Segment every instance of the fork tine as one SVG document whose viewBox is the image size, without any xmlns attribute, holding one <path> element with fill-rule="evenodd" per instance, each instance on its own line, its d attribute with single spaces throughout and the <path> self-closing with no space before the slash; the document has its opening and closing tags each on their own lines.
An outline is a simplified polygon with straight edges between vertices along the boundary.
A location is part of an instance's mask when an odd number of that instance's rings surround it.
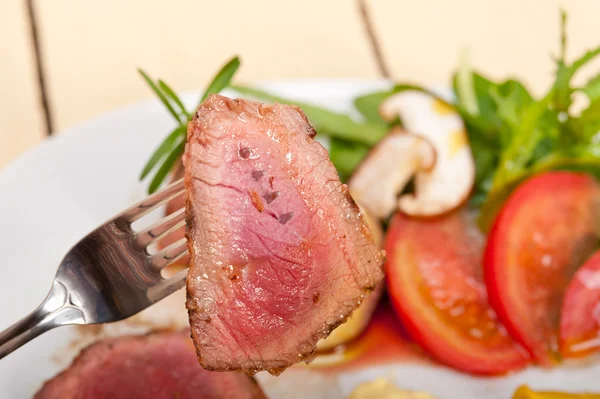
<svg viewBox="0 0 600 399">
<path fill-rule="evenodd" d="M 155 223 L 146 229 L 137 233 L 135 237 L 136 241 L 140 247 L 145 247 L 157 241 L 174 231 L 185 226 L 185 209 L 183 207 L 177 211 Z"/>
<path fill-rule="evenodd" d="M 183 269 L 185 270 L 181 270 L 171 277 L 167 279 L 161 281 L 156 285 L 150 288 L 147 294 L 149 300 L 153 303 L 159 300 L 181 288 L 185 285 L 188 269 Z"/>
<path fill-rule="evenodd" d="M 150 257 L 150 263 L 154 270 L 160 271 L 165 267 L 175 262 L 182 257 L 188 253 L 187 241 L 184 237 L 174 243 L 166 247 L 166 248 Z"/>
<path fill-rule="evenodd" d="M 180 179 L 161 190 L 153 194 L 137 204 L 128 209 L 119 216 L 120 219 L 129 223 L 132 223 L 162 205 L 174 198 L 180 195 L 184 192 L 184 186 L 183 179 Z"/>
</svg>

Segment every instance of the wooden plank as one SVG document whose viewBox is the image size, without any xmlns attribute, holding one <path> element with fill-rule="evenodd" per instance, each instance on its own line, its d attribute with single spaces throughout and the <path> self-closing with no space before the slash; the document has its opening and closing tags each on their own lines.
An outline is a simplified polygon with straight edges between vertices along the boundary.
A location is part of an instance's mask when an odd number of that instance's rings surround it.
<svg viewBox="0 0 600 399">
<path fill-rule="evenodd" d="M 0 169 L 26 149 L 40 142 L 45 136 L 42 110 L 40 105 L 32 45 L 30 38 L 30 29 L 28 24 L 26 4 L 24 0 L 5 0 L 0 3 L 0 57 L 2 68 L 0 79 Z"/>
<path fill-rule="evenodd" d="M 142 67 L 154 76 L 161 76 L 178 90 L 202 88 L 224 61 L 236 53 L 240 54 L 243 64 L 238 78 L 247 81 L 311 77 L 376 77 L 377 73 L 354 0 L 310 0 L 210 1 L 176 0 L 168 2 L 141 0 L 109 0 L 98 2 L 74 0 L 39 1 L 35 3 L 38 9 L 54 122 L 59 130 L 113 108 L 152 96 L 135 72 L 137 67 Z"/>
<path fill-rule="evenodd" d="M 457 66 L 460 48 L 468 48 L 473 67 L 493 77 L 516 76 L 525 80 L 536 93 L 549 89 L 555 66 L 550 55 L 557 55 L 559 50 L 559 10 L 562 5 L 569 14 L 568 33 L 570 57 L 582 55 L 585 49 L 600 45 L 600 33 L 596 27 L 600 3 L 595 0 L 573 0 L 569 1 L 549 0 L 506 0 L 494 2 L 475 0 L 435 0 L 407 1 L 367 0 L 375 27 L 392 74 L 397 80 L 418 82 L 436 85 L 448 85 L 451 73 Z M 579 80 L 584 80 L 585 72 Z"/>
</svg>

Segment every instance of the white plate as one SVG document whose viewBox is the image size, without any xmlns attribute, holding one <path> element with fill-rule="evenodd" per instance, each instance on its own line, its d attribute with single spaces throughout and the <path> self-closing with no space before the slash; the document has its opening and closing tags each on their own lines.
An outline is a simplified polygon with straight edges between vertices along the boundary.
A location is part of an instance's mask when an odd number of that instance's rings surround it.
<svg viewBox="0 0 600 399">
<path fill-rule="evenodd" d="M 158 101 L 149 101 L 117 110 L 71 129 L 28 152 L 0 172 L 0 247 L 2 274 L 0 281 L 0 329 L 7 327 L 37 306 L 48 290 L 58 263 L 66 251 L 80 238 L 106 219 L 144 196 L 144 187 L 138 183 L 138 175 L 148 156 L 173 126 L 173 121 Z M 600 390 L 600 361 L 590 366 L 574 368 L 561 367 L 551 370 L 533 368 L 502 378 L 475 378 L 443 367 L 403 364 L 378 367 L 328 378 L 301 370 L 289 370 L 277 378 L 259 374 L 259 378 L 272 397 L 345 397 L 357 383 L 381 376 L 392 378 L 400 387 L 431 392 L 441 398 L 509 398 L 517 386 L 524 383 L 538 389 L 560 389 L 572 391 Z M 0 399 L 31 397 L 44 381 L 59 372 L 72 358 L 81 346 L 104 334 L 118 334 L 129 330 L 142 331 L 147 329 L 146 322 L 110 327 L 98 335 L 96 329 L 59 328 L 38 338 L 0 362 Z M 351 109 L 351 98 L 359 93 L 384 86 L 384 82 L 324 80 L 298 80 L 266 84 L 267 88 L 283 95 L 345 111 Z M 185 323 L 184 303 L 181 295 L 174 296 L 146 312 L 141 316 L 158 324 Z M 190 93 L 184 98 L 190 106 L 198 99 L 197 93 Z"/>
</svg>

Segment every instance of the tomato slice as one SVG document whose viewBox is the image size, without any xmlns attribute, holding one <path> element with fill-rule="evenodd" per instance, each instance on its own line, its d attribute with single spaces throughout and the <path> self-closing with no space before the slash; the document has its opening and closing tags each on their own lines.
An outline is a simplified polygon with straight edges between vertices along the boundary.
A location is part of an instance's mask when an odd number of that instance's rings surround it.
<svg viewBox="0 0 600 399">
<path fill-rule="evenodd" d="M 561 310 L 560 329 L 560 349 L 563 357 L 581 357 L 600 350 L 600 251 L 596 251 L 576 273 L 573 279 L 568 285 Z"/>
<path fill-rule="evenodd" d="M 514 338 L 523 345 L 541 365 L 550 365 L 557 361 L 559 312 L 565 290 L 577 268 L 597 246 L 598 240 L 600 189 L 594 179 L 586 174 L 571 172 L 549 172 L 528 179 L 513 192 L 501 210 L 489 234 L 484 261 L 485 275 L 490 301 L 500 319 Z"/>
<path fill-rule="evenodd" d="M 487 296 L 482 274 L 481 258 L 483 247 L 483 237 L 465 214 L 456 212 L 434 219 L 414 219 L 399 213 L 394 218 L 387 233 L 385 247 L 388 258 L 386 265 L 388 291 L 395 310 L 411 337 L 436 358 L 446 364 L 461 370 L 477 374 L 501 374 L 524 367 L 528 363 L 529 357 L 526 351 L 513 341 L 498 321 L 494 312 L 487 302 Z"/>
</svg>

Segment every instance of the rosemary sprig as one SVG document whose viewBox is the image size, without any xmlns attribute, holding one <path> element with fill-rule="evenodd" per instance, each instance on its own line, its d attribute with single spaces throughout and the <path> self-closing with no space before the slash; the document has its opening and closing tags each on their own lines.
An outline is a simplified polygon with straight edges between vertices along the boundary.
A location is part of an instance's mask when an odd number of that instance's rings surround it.
<svg viewBox="0 0 600 399">
<path fill-rule="evenodd" d="M 154 168 L 159 161 L 163 158 L 165 154 L 170 152 L 174 149 L 177 139 L 185 135 L 186 130 L 184 125 L 180 125 L 175 128 L 159 146 L 155 151 L 147 162 L 140 176 L 140 180 L 143 180 Z"/>
<path fill-rule="evenodd" d="M 155 82 L 148 74 L 141 69 L 137 69 L 144 80 L 164 105 L 167 110 L 176 120 L 177 125 L 173 130 L 163 141 L 149 158 L 140 175 L 140 180 L 145 179 L 152 171 L 156 170 L 148 188 L 149 195 L 156 191 L 182 155 L 184 151 L 187 138 L 187 124 L 193 118 L 194 110 L 187 110 L 181 100 L 168 84 L 159 79 Z M 229 86 L 240 65 L 239 57 L 235 56 L 223 66 L 207 86 L 198 106 L 211 94 L 218 93 Z"/>
<path fill-rule="evenodd" d="M 236 56 L 227 63 L 222 68 L 216 75 L 211 82 L 204 91 L 204 93 L 200 101 L 201 104 L 210 94 L 214 94 L 218 93 L 224 89 L 229 86 L 236 72 L 240 65 L 240 59 Z"/>
<path fill-rule="evenodd" d="M 163 81 L 159 79 L 158 82 L 158 86 L 164 93 L 166 95 L 178 106 L 181 111 L 181 114 L 184 115 L 186 119 L 190 119 L 190 114 L 186 109 L 184 105 L 177 95 L 176 94 L 171 88 L 169 85 L 168 85 Z"/>
<path fill-rule="evenodd" d="M 152 80 L 144 70 L 138 69 L 139 73 L 151 89 L 157 96 L 174 118 L 178 122 L 182 122 L 178 114 L 173 107 L 169 100 L 161 90 Z"/>
</svg>

